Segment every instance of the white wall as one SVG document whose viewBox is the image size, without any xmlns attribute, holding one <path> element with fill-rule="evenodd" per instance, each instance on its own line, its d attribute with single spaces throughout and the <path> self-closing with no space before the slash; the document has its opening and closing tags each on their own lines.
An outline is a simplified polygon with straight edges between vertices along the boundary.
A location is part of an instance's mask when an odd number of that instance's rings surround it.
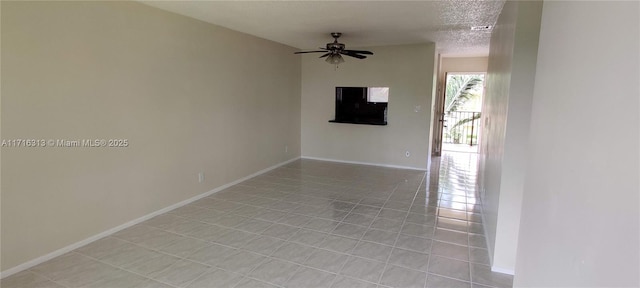
<svg viewBox="0 0 640 288">
<path fill-rule="evenodd" d="M 442 60 L 440 72 L 443 82 L 445 81 L 444 77 L 447 72 L 486 72 L 488 65 L 488 57 L 444 57 L 440 59 Z"/>
<path fill-rule="evenodd" d="M 365 60 L 360 60 L 347 57 L 346 62 L 340 65 L 338 69 L 312 54 L 304 54 L 302 62 L 302 156 L 319 158 L 426 169 L 428 155 L 430 150 L 429 131 L 431 116 L 431 101 L 433 92 L 435 44 L 418 44 L 380 47 L 367 47 L 376 54 Z M 354 86 L 358 87 L 377 86 L 390 87 L 388 109 L 388 126 L 381 126 L 333 123 L 328 123 L 335 117 L 335 90 L 336 86 Z M 411 157 L 405 157 L 405 151 L 410 151 Z M 416 106 L 420 106 L 419 112 L 415 112 Z"/>
<path fill-rule="evenodd" d="M 525 184 L 515 280 L 514 285 L 518 287 L 612 287 L 617 286 L 640 287 L 639 191 L 640 125 L 639 81 L 640 77 L 640 5 L 637 1 L 627 2 L 595 2 L 549 1 L 544 3 L 531 124 L 529 159 Z"/>
<path fill-rule="evenodd" d="M 147 214 L 300 155 L 300 58 L 293 53 L 296 49 L 133 2 L 2 2 L 2 139 L 70 139 L 123 138 L 129 141 L 128 148 L 2 148 L 2 204 L 1 215 L 2 269 L 10 268 Z M 205 183 L 198 183 L 197 173 L 205 172 Z"/>
<path fill-rule="evenodd" d="M 480 190 L 484 223 L 493 270 L 512 274 L 514 270 L 516 255 L 527 150 L 531 103 L 534 82 L 538 39 L 542 1 L 507 1 L 492 34 L 485 97 L 483 103 L 483 134 L 480 145 Z"/>
</svg>

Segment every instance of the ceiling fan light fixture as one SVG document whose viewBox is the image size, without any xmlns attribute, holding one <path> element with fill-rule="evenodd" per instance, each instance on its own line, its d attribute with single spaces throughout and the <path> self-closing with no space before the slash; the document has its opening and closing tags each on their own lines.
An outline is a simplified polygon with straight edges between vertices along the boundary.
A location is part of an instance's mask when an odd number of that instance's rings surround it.
<svg viewBox="0 0 640 288">
<path fill-rule="evenodd" d="M 340 54 L 331 54 L 324 60 L 328 63 L 333 65 L 337 65 L 341 63 L 345 62 L 343 58 Z"/>
</svg>

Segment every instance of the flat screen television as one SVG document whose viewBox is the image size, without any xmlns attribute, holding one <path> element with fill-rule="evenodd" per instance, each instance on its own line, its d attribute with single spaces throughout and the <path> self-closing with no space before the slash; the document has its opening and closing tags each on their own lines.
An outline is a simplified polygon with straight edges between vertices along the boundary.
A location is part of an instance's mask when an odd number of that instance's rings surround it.
<svg viewBox="0 0 640 288">
<path fill-rule="evenodd" d="M 388 97 L 389 87 L 336 87 L 335 118 L 329 122 L 377 125 L 387 125 L 387 117 Z"/>
</svg>

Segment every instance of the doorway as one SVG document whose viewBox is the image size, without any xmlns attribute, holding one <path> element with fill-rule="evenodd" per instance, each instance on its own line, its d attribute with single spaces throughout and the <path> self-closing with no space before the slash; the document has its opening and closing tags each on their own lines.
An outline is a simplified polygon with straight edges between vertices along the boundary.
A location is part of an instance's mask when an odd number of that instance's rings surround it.
<svg viewBox="0 0 640 288">
<path fill-rule="evenodd" d="M 447 151 L 477 153 L 481 134 L 480 125 L 482 102 L 484 91 L 485 73 L 455 73 L 449 72 L 445 74 L 445 83 L 441 101 L 442 105 L 439 115 L 439 121 L 441 124 L 441 151 Z"/>
</svg>

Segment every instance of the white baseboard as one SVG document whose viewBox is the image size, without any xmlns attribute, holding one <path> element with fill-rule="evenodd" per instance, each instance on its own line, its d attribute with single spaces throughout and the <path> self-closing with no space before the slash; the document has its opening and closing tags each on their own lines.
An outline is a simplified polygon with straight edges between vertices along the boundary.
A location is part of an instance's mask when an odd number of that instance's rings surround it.
<svg viewBox="0 0 640 288">
<path fill-rule="evenodd" d="M 313 157 L 305 156 L 300 157 L 303 159 L 314 160 L 332 162 L 342 163 L 349 164 L 355 164 L 362 165 L 375 166 L 389 168 L 403 169 L 414 170 L 423 171 L 427 171 L 427 169 L 425 168 L 419 168 L 407 166 L 393 165 L 374 163 L 367 162 L 351 161 L 342 160 L 326 158 Z"/>
<path fill-rule="evenodd" d="M 145 221 L 159 215 L 188 204 L 223 190 L 237 184 L 292 162 L 301 158 L 299 156 L 264 169 L 245 177 L 236 180 L 218 187 L 212 190 L 177 203 L 153 212 L 90 237 L 62 248 L 47 254 L 11 268 L 4 271 L 0 272 L 0 279 L 2 279 L 25 270 L 81 247 L 105 237 Z"/>
<path fill-rule="evenodd" d="M 500 267 L 493 265 L 493 258 L 491 255 L 493 254 L 493 250 L 491 246 L 489 244 L 489 239 L 488 235 L 485 229 L 484 233 L 485 241 L 487 244 L 487 248 L 489 255 L 491 267 L 491 271 L 494 272 L 512 275 L 516 275 L 514 269 L 511 269 Z M 478 200 L 479 200 L 481 208 L 481 213 L 482 223 L 483 227 L 487 227 L 485 217 L 483 202 L 481 197 L 480 196 Z M 478 191 L 479 194 L 482 194 L 481 191 Z"/>
<path fill-rule="evenodd" d="M 515 271 L 513 269 L 509 269 L 493 266 L 491 268 L 492 273 L 493 272 L 501 273 L 511 275 L 515 275 Z"/>
<path fill-rule="evenodd" d="M 486 247 L 489 254 L 490 265 L 493 267 L 493 249 L 490 244 L 489 238 L 486 229 L 483 229 L 483 235 L 485 239 Z M 485 218 L 484 207 L 484 205 L 482 197 L 478 197 L 478 200 L 480 204 L 481 209 L 481 213 L 482 226 L 484 227 L 488 227 L 487 222 Z M 480 195 L 482 195 L 481 191 L 475 191 Z"/>
</svg>

